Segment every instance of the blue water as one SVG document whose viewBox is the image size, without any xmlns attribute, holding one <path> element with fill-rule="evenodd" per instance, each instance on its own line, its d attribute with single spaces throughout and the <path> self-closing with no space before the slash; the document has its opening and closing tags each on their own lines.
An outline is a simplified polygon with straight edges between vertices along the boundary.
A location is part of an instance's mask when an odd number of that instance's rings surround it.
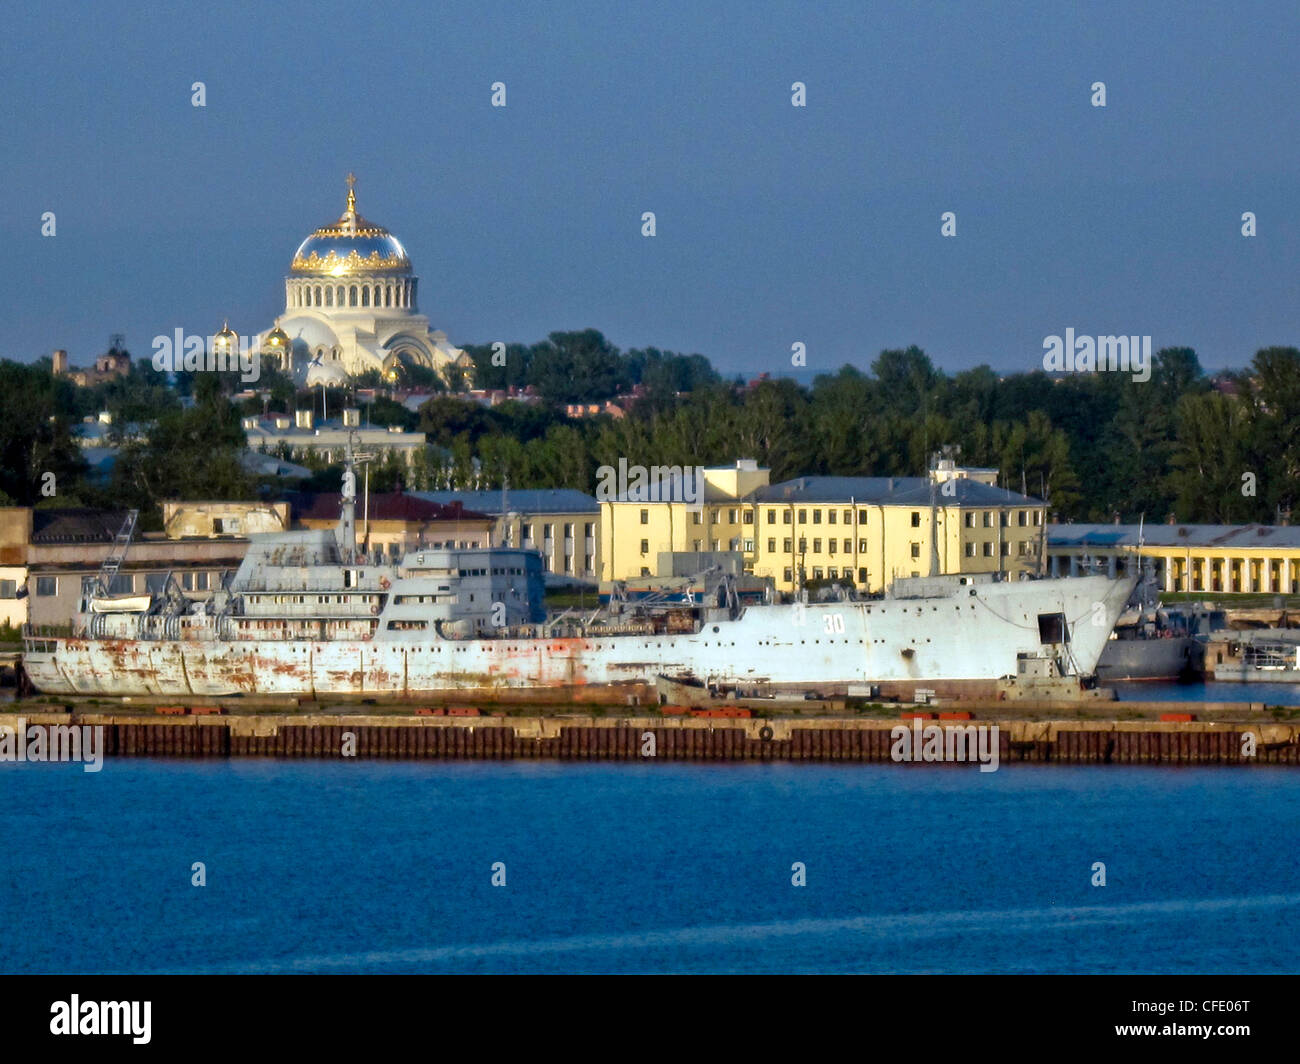
<svg viewBox="0 0 1300 1064">
<path fill-rule="evenodd" d="M 1104 685 L 1114 688 L 1121 701 L 1192 701 L 1262 703 L 1272 706 L 1300 706 L 1300 684 L 1280 683 L 1251 683 L 1212 681 L 1192 683 L 1180 683 L 1169 681 L 1124 681 Z"/>
<path fill-rule="evenodd" d="M 0 766 L 0 969 L 9 972 L 291 971 L 440 972 L 1294 972 L 1300 970 L 1300 771 L 1279 769 L 1006 766 L 990 774 L 967 767 L 902 766 L 319 762 L 117 760 L 91 775 L 70 764 Z M 790 885 L 795 861 L 806 863 L 807 887 Z M 1106 864 L 1107 886 L 1089 885 L 1095 861 Z M 206 887 L 190 885 L 195 861 L 206 862 Z M 506 887 L 491 886 L 492 865 L 506 864 Z"/>
</svg>

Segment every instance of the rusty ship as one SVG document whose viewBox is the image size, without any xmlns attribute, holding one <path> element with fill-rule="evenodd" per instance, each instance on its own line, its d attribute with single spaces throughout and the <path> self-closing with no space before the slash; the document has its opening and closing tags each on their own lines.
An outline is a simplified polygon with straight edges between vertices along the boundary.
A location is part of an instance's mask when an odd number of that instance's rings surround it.
<svg viewBox="0 0 1300 1064">
<path fill-rule="evenodd" d="M 1000 680 L 1033 674 L 1087 687 L 1136 580 L 1098 576 L 1006 581 L 989 574 L 897 580 L 885 597 L 858 598 L 849 593 L 824 602 L 743 601 L 726 574 L 682 602 L 618 596 L 590 613 L 545 613 L 539 554 L 511 548 L 417 549 L 396 560 L 367 555 L 356 546 L 355 477 L 348 463 L 337 528 L 254 535 L 244 559 L 227 585 L 200 602 L 188 598 L 172 579 L 159 593 L 122 600 L 106 595 L 118 556 L 86 587 L 71 635 L 25 633 L 23 664 L 32 685 L 41 692 L 74 696 L 359 698 L 405 700 L 454 696 L 513 701 L 653 701 L 657 682 L 668 680 L 763 697 L 861 695 L 911 698 L 917 690 L 940 697 L 995 697 Z"/>
</svg>

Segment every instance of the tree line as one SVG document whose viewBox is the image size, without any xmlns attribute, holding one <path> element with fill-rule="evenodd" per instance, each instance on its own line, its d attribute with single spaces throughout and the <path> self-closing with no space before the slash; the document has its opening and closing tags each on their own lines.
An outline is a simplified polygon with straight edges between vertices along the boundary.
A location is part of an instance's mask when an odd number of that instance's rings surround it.
<svg viewBox="0 0 1300 1064">
<path fill-rule="evenodd" d="M 620 353 L 598 330 L 559 332 L 534 345 L 469 346 L 478 387 L 532 386 L 538 402 L 507 401 L 491 408 L 441 390 L 415 411 L 390 394 L 361 399 L 355 389 L 385 381 L 361 380 L 327 398 L 332 413 L 345 403 L 361 403 L 371 424 L 393 424 L 424 433 L 432 447 L 410 466 L 391 456 L 371 466 L 371 491 L 454 487 L 593 488 L 598 467 L 624 460 L 645 465 L 728 464 L 744 456 L 771 468 L 773 482 L 802 475 L 919 476 L 941 446 L 957 445 L 961 464 L 997 468 L 1001 486 L 1046 499 L 1057 519 L 1081 521 L 1273 522 L 1292 510 L 1300 463 L 1300 350 L 1266 347 L 1240 372 L 1207 378 L 1192 348 L 1166 348 L 1156 353 L 1147 382 L 1118 373 L 1000 375 L 986 365 L 948 375 L 917 347 L 880 352 L 866 371 L 847 365 L 803 385 L 793 380 L 724 380 L 703 357 L 649 348 Z M 51 373 L 48 359 L 32 364 L 0 362 L 0 504 L 136 506 L 149 527 L 159 527 L 161 500 L 177 498 L 252 499 L 295 486 L 337 491 L 338 468 L 299 454 L 312 474 L 306 485 L 261 482 L 240 463 L 246 445 L 241 416 L 320 405 L 319 393 L 301 391 L 286 377 L 264 366 L 256 397 L 237 400 L 238 374 L 161 375 L 142 359 L 124 376 L 81 389 Z M 95 480 L 71 432 L 82 417 L 110 410 L 118 454 L 107 481 Z M 626 415 L 569 419 L 563 405 L 629 395 L 621 401 Z M 143 440 L 127 432 L 132 423 L 143 428 Z"/>
</svg>

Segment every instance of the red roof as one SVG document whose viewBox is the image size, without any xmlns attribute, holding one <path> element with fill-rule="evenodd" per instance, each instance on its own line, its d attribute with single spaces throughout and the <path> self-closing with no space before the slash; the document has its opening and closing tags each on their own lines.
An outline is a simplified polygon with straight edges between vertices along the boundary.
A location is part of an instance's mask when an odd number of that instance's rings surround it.
<svg viewBox="0 0 1300 1064">
<path fill-rule="evenodd" d="M 368 503 L 368 516 L 371 521 L 401 521 L 411 523 L 442 521 L 473 520 L 489 521 L 490 517 L 481 513 L 464 509 L 461 503 L 442 504 L 431 502 L 404 492 L 371 493 Z M 303 499 L 296 509 L 299 520 L 338 521 L 342 508 L 342 497 L 340 493 L 319 493 Z M 361 520 L 365 512 L 365 499 L 358 497 L 356 501 L 356 517 Z"/>
</svg>

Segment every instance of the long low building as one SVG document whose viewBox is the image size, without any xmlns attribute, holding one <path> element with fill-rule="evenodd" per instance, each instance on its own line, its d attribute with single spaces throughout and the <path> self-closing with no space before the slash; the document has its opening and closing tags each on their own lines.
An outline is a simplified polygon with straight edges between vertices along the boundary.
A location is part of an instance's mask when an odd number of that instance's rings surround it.
<svg viewBox="0 0 1300 1064">
<path fill-rule="evenodd" d="M 1114 524 L 1053 524 L 1047 530 L 1048 571 L 1054 575 L 1074 574 L 1100 566 L 1115 574 L 1149 559 L 1160 588 L 1167 592 L 1300 594 L 1300 527 L 1259 525 L 1160 524 L 1152 525 Z"/>
</svg>

